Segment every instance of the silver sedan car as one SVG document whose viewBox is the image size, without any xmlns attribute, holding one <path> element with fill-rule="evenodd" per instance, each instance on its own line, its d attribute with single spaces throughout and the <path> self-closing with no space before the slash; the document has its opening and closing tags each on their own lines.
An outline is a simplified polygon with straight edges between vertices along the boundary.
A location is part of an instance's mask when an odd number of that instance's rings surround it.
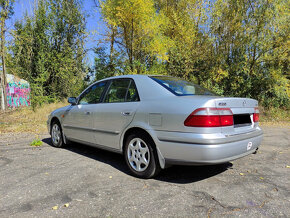
<svg viewBox="0 0 290 218">
<path fill-rule="evenodd" d="M 149 178 L 154 176 L 162 169 L 172 164 L 193 165 L 219 164 L 243 157 L 255 152 L 262 141 L 263 133 L 258 123 L 259 119 L 258 101 L 247 98 L 221 97 L 202 87 L 190 82 L 177 78 L 166 76 L 126 75 L 104 79 L 96 82 L 84 90 L 77 98 L 73 97 L 68 99 L 70 105 L 53 111 L 49 116 L 47 123 L 49 132 L 52 138 L 52 142 L 55 147 L 62 147 L 71 142 L 76 142 L 116 152 L 123 154 L 127 164 L 133 175 L 142 178 Z"/>
</svg>

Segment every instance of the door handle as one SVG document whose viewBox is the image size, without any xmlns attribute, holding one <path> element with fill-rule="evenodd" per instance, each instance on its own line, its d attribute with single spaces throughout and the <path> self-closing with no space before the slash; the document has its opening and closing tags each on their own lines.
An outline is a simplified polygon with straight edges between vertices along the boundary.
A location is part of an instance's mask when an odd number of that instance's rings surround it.
<svg viewBox="0 0 290 218">
<path fill-rule="evenodd" d="M 129 116 L 133 113 L 129 112 L 125 111 L 127 112 L 124 112 L 120 113 L 124 116 Z"/>
<path fill-rule="evenodd" d="M 84 113 L 86 114 L 84 115 L 90 115 L 92 113 L 88 111 Z"/>
</svg>

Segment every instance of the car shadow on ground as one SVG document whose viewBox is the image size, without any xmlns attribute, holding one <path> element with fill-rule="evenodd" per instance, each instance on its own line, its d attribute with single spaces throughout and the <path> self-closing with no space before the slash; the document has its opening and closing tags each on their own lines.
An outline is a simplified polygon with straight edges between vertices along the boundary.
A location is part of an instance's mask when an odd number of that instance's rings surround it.
<svg viewBox="0 0 290 218">
<path fill-rule="evenodd" d="M 159 175 L 152 179 L 166 182 L 183 184 L 197 182 L 211 177 L 226 171 L 227 170 L 232 167 L 232 163 L 227 163 L 223 164 L 203 166 L 172 166 L 165 169 L 161 171 Z M 84 156 L 101 162 L 109 165 L 117 169 L 126 174 L 130 175 L 130 172 L 128 168 L 122 155 L 104 150 L 92 147 L 77 143 L 72 143 L 64 149 Z M 51 146 L 52 146 L 51 138 L 45 138 L 41 141 Z"/>
</svg>

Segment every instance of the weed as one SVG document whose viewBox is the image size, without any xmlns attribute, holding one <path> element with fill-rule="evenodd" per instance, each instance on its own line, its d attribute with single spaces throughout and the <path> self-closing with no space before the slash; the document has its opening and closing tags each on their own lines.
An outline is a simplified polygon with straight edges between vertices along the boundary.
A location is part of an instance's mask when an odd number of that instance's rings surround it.
<svg viewBox="0 0 290 218">
<path fill-rule="evenodd" d="M 38 138 L 36 139 L 34 139 L 31 143 L 30 145 L 33 146 L 37 147 L 42 146 L 43 142 Z"/>
</svg>

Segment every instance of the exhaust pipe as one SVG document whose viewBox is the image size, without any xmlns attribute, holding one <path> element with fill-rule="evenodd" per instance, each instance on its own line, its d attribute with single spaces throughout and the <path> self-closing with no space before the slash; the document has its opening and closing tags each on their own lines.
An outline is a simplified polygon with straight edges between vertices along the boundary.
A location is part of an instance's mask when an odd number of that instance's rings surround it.
<svg viewBox="0 0 290 218">
<path fill-rule="evenodd" d="M 257 152 L 259 148 L 255 148 L 257 149 L 251 154 L 257 154 Z"/>
</svg>

